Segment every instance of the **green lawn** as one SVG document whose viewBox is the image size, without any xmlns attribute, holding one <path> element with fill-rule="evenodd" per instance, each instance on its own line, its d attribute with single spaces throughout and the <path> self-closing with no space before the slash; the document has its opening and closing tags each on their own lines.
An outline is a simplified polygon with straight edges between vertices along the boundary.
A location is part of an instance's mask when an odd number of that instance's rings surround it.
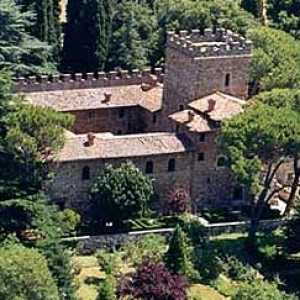
<svg viewBox="0 0 300 300">
<path fill-rule="evenodd" d="M 104 273 L 100 270 L 98 266 L 97 259 L 93 256 L 74 256 L 73 261 L 74 265 L 81 271 L 76 277 L 76 281 L 78 285 L 77 295 L 79 300 L 96 300 L 97 296 L 97 292 L 99 281 L 104 278 Z M 226 298 L 220 294 L 215 290 L 211 287 L 199 284 L 196 284 L 191 287 L 189 291 L 189 295 L 195 299 L 208 300 L 226 300 Z"/>
</svg>

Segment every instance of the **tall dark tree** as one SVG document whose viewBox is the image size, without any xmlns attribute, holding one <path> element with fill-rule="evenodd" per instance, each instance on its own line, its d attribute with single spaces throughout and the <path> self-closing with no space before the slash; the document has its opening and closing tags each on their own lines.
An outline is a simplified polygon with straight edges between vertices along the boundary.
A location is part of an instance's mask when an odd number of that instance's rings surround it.
<svg viewBox="0 0 300 300">
<path fill-rule="evenodd" d="M 52 52 L 53 56 L 52 58 L 54 62 L 58 62 L 62 43 L 61 39 L 62 35 L 60 16 L 61 11 L 60 8 L 60 0 L 18 0 L 17 2 L 21 4 L 26 11 L 30 10 L 35 14 L 33 25 L 28 28 L 33 36 L 44 42 L 48 43 L 52 48 Z"/>
<path fill-rule="evenodd" d="M 108 54 L 108 49 L 111 27 L 111 8 L 109 0 L 81 0 L 77 1 L 69 1 L 67 8 L 67 19 L 68 21 L 65 30 L 65 37 L 63 53 L 63 67 L 64 71 L 79 72 L 89 72 L 104 69 Z"/>
</svg>

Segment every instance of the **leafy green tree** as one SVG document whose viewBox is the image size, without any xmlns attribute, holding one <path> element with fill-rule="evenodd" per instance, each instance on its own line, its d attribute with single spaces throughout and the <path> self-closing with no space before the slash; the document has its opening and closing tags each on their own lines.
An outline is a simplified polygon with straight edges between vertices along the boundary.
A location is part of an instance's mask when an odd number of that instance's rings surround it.
<svg viewBox="0 0 300 300">
<path fill-rule="evenodd" d="M 0 3 L 0 18 L 1 22 L 0 41 L 0 70 L 7 69 L 11 70 L 16 75 L 20 76 L 39 73 L 41 74 L 46 73 L 50 73 L 55 70 L 54 66 L 48 61 L 51 50 L 47 44 L 42 42 L 28 34 L 27 30 L 32 24 L 32 16 L 31 12 L 22 12 L 21 7 L 12 0 L 2 0 Z"/>
<path fill-rule="evenodd" d="M 284 234 L 285 232 L 285 236 L 284 249 L 285 247 L 287 253 L 299 253 L 300 251 L 300 208 L 298 204 L 295 211 L 295 214 L 288 221 L 285 227 Z"/>
<path fill-rule="evenodd" d="M 99 222 L 100 220 L 116 222 L 130 218 L 143 216 L 147 213 L 149 202 L 153 193 L 152 181 L 130 162 L 128 163 L 123 163 L 120 167 L 114 168 L 111 166 L 107 166 L 96 179 L 92 186 L 90 191 L 92 204 L 92 212 L 94 220 Z"/>
<path fill-rule="evenodd" d="M 251 282 L 243 284 L 239 287 L 238 292 L 232 298 L 232 300 L 297 300 L 296 296 L 288 295 L 285 293 L 280 291 L 277 284 L 275 283 L 271 283 L 261 280 L 256 280 Z"/>
<path fill-rule="evenodd" d="M 168 250 L 165 255 L 165 262 L 166 266 L 171 272 L 182 275 L 189 276 L 192 268 L 193 268 L 191 261 L 191 252 L 187 242 L 187 238 L 183 231 L 179 225 L 177 225 L 174 232 L 170 242 Z"/>
<path fill-rule="evenodd" d="M 222 128 L 222 133 L 220 139 L 221 145 L 229 160 L 229 164 L 239 183 L 245 186 L 249 193 L 250 202 L 252 206 L 252 210 L 251 225 L 249 233 L 249 240 L 251 245 L 255 245 L 256 234 L 260 218 L 265 207 L 273 197 L 286 188 L 285 184 L 278 186 L 276 180 L 280 166 L 287 161 L 291 153 L 291 149 L 299 146 L 300 132 L 300 123 L 299 114 L 290 108 L 286 107 L 277 108 L 257 102 L 255 102 L 246 109 L 245 113 L 239 115 L 223 123 Z"/>
<path fill-rule="evenodd" d="M 257 94 L 260 91 L 270 90 L 274 88 L 294 88 L 299 86 L 300 78 L 300 50 L 299 52 L 300 44 L 291 36 L 284 32 L 266 27 L 258 27 L 249 31 L 249 38 L 253 41 L 254 45 L 253 58 L 251 66 L 250 75 L 252 83 L 251 95 Z"/>
<path fill-rule="evenodd" d="M 63 54 L 63 67 L 65 71 L 80 72 L 90 72 L 103 70 L 107 60 L 109 43 L 111 28 L 111 5 L 109 0 L 81 0 L 77 1 L 69 1 L 67 8 L 67 17 L 68 21 L 65 30 L 65 36 Z"/>
<path fill-rule="evenodd" d="M 60 300 L 57 288 L 48 268 L 46 259 L 36 250 L 32 249 L 28 249 L 23 246 L 15 244 L 0 248 L 0 299 L 27 300 Z"/>
<path fill-rule="evenodd" d="M 1 168 L 2 172 L 0 177 L 7 182 L 3 187 L 3 198 L 6 192 L 9 194 L 16 188 L 35 192 L 40 190 L 42 184 L 49 174 L 48 163 L 54 153 L 60 149 L 64 143 L 64 128 L 68 128 L 72 123 L 73 117 L 56 112 L 52 109 L 32 106 L 21 102 L 17 98 L 14 110 L 10 112 L 3 118 L 6 129 L 6 134 L 3 140 L 3 150 L 4 154 L 0 157 Z"/>
<path fill-rule="evenodd" d="M 300 115 L 300 90 L 296 89 L 275 89 L 269 92 L 260 93 L 255 99 L 255 100 L 274 107 L 278 108 L 286 107 L 299 115 Z M 291 156 L 291 165 L 294 172 L 294 176 L 290 183 L 290 192 L 289 196 L 287 200 L 287 205 L 285 210 L 285 214 L 289 214 L 295 203 L 297 195 L 298 188 L 300 183 L 300 146 L 298 140 L 293 140 L 290 144 L 289 153 L 290 158 Z"/>
</svg>

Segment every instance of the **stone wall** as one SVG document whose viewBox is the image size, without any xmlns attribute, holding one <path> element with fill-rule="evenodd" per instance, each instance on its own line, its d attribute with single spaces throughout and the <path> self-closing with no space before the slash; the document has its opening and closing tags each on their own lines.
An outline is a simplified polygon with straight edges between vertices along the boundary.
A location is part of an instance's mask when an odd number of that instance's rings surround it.
<svg viewBox="0 0 300 300">
<path fill-rule="evenodd" d="M 72 114 L 75 118 L 74 124 L 72 130 L 76 134 L 82 134 L 90 132 L 100 133 L 103 132 L 110 132 L 114 134 L 121 134 L 140 133 L 145 131 L 145 125 L 142 118 L 141 113 L 143 109 L 137 106 L 131 107 L 126 107 L 99 109 L 90 110 L 72 111 L 68 113 Z"/>
<path fill-rule="evenodd" d="M 125 158 L 120 158 L 118 159 L 112 159 L 68 162 L 53 165 L 53 169 L 57 175 L 48 186 L 48 192 L 53 200 L 57 203 L 65 203 L 66 206 L 75 208 L 81 212 L 85 211 L 88 206 L 88 191 L 93 181 L 99 173 L 107 164 L 111 164 L 117 166 L 129 160 Z M 130 159 L 141 171 L 145 172 L 146 162 L 151 160 L 154 165 L 154 171 L 153 175 L 149 175 L 153 180 L 155 191 L 159 199 L 158 208 L 164 209 L 166 199 L 171 191 L 178 186 L 187 188 L 190 193 L 191 172 L 193 155 L 192 153 L 180 153 L 182 154 L 146 156 Z M 90 168 L 91 180 L 82 180 L 82 169 L 87 166 Z M 168 172 L 168 161 L 172 158 L 176 159 L 176 170 L 173 172 Z"/>
<path fill-rule="evenodd" d="M 76 243 L 76 247 L 77 251 L 81 254 L 91 254 L 100 249 L 115 249 L 127 243 L 131 242 L 135 242 L 144 237 L 151 234 L 164 236 L 168 238 L 171 236 L 174 230 L 173 228 L 165 228 L 161 229 L 140 231 L 116 234 L 111 234 L 95 236 L 86 236 L 70 238 L 64 238 L 62 242 L 67 242 Z M 205 220 L 199 220 L 207 231 L 207 237 L 217 236 L 218 235 L 228 233 L 246 233 L 249 227 L 249 222 L 234 222 L 228 223 L 210 224 Z M 265 232 L 270 232 L 275 229 L 285 224 L 285 220 L 266 220 L 260 222 L 259 230 Z"/>
<path fill-rule="evenodd" d="M 27 92 L 46 91 L 61 90 L 80 89 L 93 88 L 108 87 L 130 85 L 138 85 L 142 84 L 143 80 L 153 73 L 158 77 L 159 81 L 163 83 L 163 74 L 161 68 L 156 68 L 153 72 L 149 69 L 141 70 L 134 70 L 131 72 L 123 70 L 116 71 L 112 71 L 108 73 L 101 72 L 91 73 L 62 74 L 34 76 L 26 78 L 15 78 L 15 82 L 14 89 L 16 93 Z"/>
<path fill-rule="evenodd" d="M 168 37 L 166 56 L 166 75 L 164 85 L 164 104 L 163 109 L 166 116 L 178 110 L 180 105 L 186 106 L 191 101 L 212 93 L 218 90 L 245 99 L 248 95 L 248 83 L 249 67 L 251 60 L 251 48 L 250 44 L 240 44 L 242 43 L 234 40 L 239 37 L 232 37 L 232 41 L 228 40 L 228 42 L 222 34 L 223 41 L 218 35 L 214 35 L 211 31 L 207 31 L 205 35 L 201 35 L 199 31 L 194 31 L 189 36 L 187 32 L 182 32 L 178 35 L 170 33 Z M 230 76 L 229 85 L 226 84 L 226 75 Z M 199 42 L 207 42 L 205 46 L 200 46 Z M 222 46 L 217 46 L 220 44 L 220 40 L 222 40 Z M 225 50 L 222 50 L 223 45 Z M 166 120 L 169 125 L 170 123 Z"/>
</svg>

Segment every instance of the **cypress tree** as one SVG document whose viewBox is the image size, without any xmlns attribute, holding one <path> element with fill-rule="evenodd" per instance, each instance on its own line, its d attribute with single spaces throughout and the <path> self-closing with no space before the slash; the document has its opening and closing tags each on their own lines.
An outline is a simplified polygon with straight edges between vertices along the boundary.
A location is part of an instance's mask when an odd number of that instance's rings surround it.
<svg viewBox="0 0 300 300">
<path fill-rule="evenodd" d="M 185 234 L 178 224 L 174 232 L 170 242 L 168 250 L 165 255 L 165 263 L 168 269 L 172 272 L 177 274 L 186 275 L 188 274 L 191 268 L 191 263 L 189 259 L 189 251 L 188 246 L 186 242 L 187 238 Z"/>
<path fill-rule="evenodd" d="M 72 72 L 90 72 L 104 69 L 107 58 L 111 27 L 111 13 L 110 0 L 80 0 L 76 1 L 69 1 L 67 8 L 67 18 L 68 22 L 66 24 L 63 59 L 63 66 L 65 71 Z"/>
</svg>

